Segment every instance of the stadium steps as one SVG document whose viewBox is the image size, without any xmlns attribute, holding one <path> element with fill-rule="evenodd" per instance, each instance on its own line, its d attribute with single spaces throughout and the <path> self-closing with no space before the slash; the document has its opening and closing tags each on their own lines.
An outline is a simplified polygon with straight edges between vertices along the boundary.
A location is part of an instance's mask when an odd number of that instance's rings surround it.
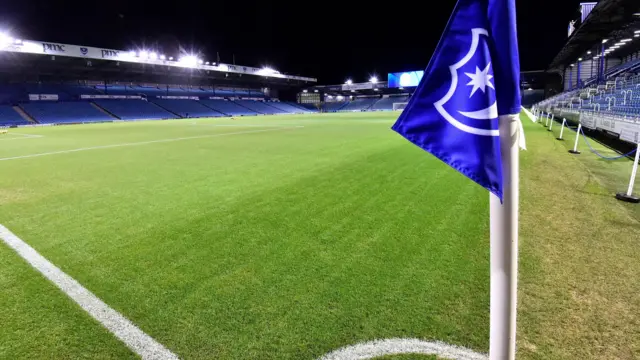
<svg viewBox="0 0 640 360">
<path fill-rule="evenodd" d="M 151 101 L 148 102 L 151 103 L 176 116 L 177 119 L 183 118 L 184 117 L 180 115 L 159 104 Z"/>
<path fill-rule="evenodd" d="M 40 123 L 32 117 L 19 106 L 13 106 L 13 109 L 25 120 L 33 124 L 35 124 Z"/>
<path fill-rule="evenodd" d="M 264 115 L 265 114 L 261 112 L 250 108 L 239 103 L 235 101 L 233 101 L 235 104 L 241 107 L 245 108 L 250 111 L 255 112 L 255 113 Z"/>
<path fill-rule="evenodd" d="M 200 101 L 198 101 L 200 104 L 212 110 L 220 113 L 226 116 L 231 116 L 231 115 L 224 112 L 218 109 L 212 107 Z"/>
<path fill-rule="evenodd" d="M 105 109 L 101 107 L 97 104 L 93 102 L 90 102 L 91 105 L 98 110 L 107 115 L 115 118 L 120 120 L 120 117 L 119 117 Z"/>
</svg>

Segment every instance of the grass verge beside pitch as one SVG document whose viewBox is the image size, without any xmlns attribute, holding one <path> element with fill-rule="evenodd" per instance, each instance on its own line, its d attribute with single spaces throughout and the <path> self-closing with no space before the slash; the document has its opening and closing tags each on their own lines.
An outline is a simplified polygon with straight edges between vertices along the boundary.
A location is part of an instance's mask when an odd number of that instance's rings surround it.
<svg viewBox="0 0 640 360">
<path fill-rule="evenodd" d="M 571 155 L 566 151 L 572 146 L 575 133 L 564 131 L 565 142 L 557 141 L 559 126 L 551 133 L 541 126 L 525 120 L 528 150 L 522 153 L 521 210 L 521 253 L 518 339 L 519 359 L 640 359 L 640 295 L 640 262 L 637 255 L 637 248 L 640 243 L 640 206 L 619 202 L 614 197 L 615 193 L 627 188 L 632 162 L 627 159 L 612 161 L 601 160 L 589 152 L 581 138 L 582 155 Z M 596 143 L 596 149 L 612 157 L 613 152 Z"/>
</svg>

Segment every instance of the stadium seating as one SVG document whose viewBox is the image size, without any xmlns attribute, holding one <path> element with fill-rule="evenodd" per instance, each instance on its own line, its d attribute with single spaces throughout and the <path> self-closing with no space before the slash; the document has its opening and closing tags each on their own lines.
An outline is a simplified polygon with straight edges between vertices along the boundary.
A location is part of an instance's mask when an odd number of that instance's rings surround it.
<svg viewBox="0 0 640 360">
<path fill-rule="evenodd" d="M 234 100 L 237 104 L 253 111 L 259 114 L 284 114 L 288 112 L 278 109 L 265 103 L 265 102 L 253 100 Z"/>
<path fill-rule="evenodd" d="M 239 105 L 232 101 L 227 100 L 215 99 L 201 99 L 199 102 L 208 107 L 216 111 L 226 115 L 233 116 L 248 116 L 257 115 L 258 113 L 247 108 Z"/>
<path fill-rule="evenodd" d="M 22 125 L 29 124 L 30 122 L 22 118 L 22 116 L 15 111 L 12 106 L 6 105 L 0 105 L 0 126 L 5 126 Z"/>
<path fill-rule="evenodd" d="M 217 117 L 225 115 L 210 108 L 195 100 L 169 99 L 154 99 L 152 102 L 169 111 L 182 117 L 187 117 L 191 118 L 196 117 Z"/>
<path fill-rule="evenodd" d="M 340 110 L 345 107 L 349 104 L 348 100 L 347 102 L 325 102 L 323 106 L 323 110 L 326 112 L 335 112 Z"/>
<path fill-rule="evenodd" d="M 150 120 L 157 119 L 170 119 L 179 117 L 179 116 L 159 107 L 159 106 L 150 102 L 142 100 L 128 100 L 96 100 L 95 103 L 108 112 L 123 120 L 142 120 L 146 119 Z"/>
<path fill-rule="evenodd" d="M 344 107 L 339 110 L 340 111 L 364 111 L 369 109 L 374 103 L 378 101 L 379 98 L 359 98 L 352 101 Z"/>
<path fill-rule="evenodd" d="M 288 102 L 293 106 L 295 106 L 300 107 L 311 112 L 318 112 L 318 107 L 317 109 L 316 104 L 308 103 L 299 103 Z"/>
<path fill-rule="evenodd" d="M 407 102 L 409 97 L 407 96 L 392 96 L 388 97 L 384 97 L 378 100 L 371 108 L 371 110 L 393 110 L 393 104 L 396 103 L 402 103 Z"/>
<path fill-rule="evenodd" d="M 114 118 L 102 112 L 94 107 L 91 103 L 84 101 L 56 102 L 48 102 L 41 101 L 37 102 L 25 103 L 19 105 L 26 113 L 40 123 L 65 123 L 88 122 L 110 121 L 115 119 Z"/>
<path fill-rule="evenodd" d="M 291 104 L 284 102 L 268 102 L 268 106 L 269 105 L 275 108 L 288 113 L 309 113 L 312 112 L 308 110 L 300 107 L 294 106 Z"/>
</svg>

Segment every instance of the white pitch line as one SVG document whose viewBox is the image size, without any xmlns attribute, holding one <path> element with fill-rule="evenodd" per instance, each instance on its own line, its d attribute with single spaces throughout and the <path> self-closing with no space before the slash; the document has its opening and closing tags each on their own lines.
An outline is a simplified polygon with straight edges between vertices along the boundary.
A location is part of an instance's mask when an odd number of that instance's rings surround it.
<svg viewBox="0 0 640 360">
<path fill-rule="evenodd" d="M 129 348 L 143 359 L 154 360 L 170 360 L 179 359 L 176 355 L 141 330 L 121 314 L 107 305 L 74 279 L 65 273 L 45 258 L 34 249 L 6 228 L 0 224 L 0 237 L 8 246 L 14 250 L 25 260 L 67 295 L 91 316 L 98 321 Z"/>
<path fill-rule="evenodd" d="M 196 139 L 218 137 L 232 135 L 248 134 L 253 133 L 276 131 L 290 129 L 302 128 L 304 126 L 297 126 L 293 127 L 283 127 L 271 129 L 255 130 L 233 132 L 218 134 L 201 135 L 197 136 L 172 138 L 140 142 L 115 144 L 65 150 L 43 153 L 39 153 L 12 157 L 0 158 L 0 161 L 12 160 L 30 158 L 52 155 L 70 153 L 91 150 L 114 148 L 121 147 L 142 145 L 187 140 Z"/>
<path fill-rule="evenodd" d="M 411 339 L 394 338 L 390 339 L 377 340 L 344 347 L 327 354 L 317 360 L 363 360 L 372 359 L 384 356 L 404 354 L 415 354 L 434 355 L 444 358 L 454 360 L 487 360 L 489 356 L 478 353 L 466 348 L 448 344 L 438 341 L 425 341 L 417 339 Z"/>
<path fill-rule="evenodd" d="M 29 137 L 36 138 L 43 137 L 43 135 L 31 134 L 20 133 L 11 131 L 8 134 L 20 135 L 25 137 Z"/>
</svg>

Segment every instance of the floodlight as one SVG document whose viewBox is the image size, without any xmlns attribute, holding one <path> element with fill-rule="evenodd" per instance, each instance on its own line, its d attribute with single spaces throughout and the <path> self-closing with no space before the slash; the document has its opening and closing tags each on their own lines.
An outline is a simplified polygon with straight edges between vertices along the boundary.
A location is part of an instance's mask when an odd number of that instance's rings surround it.
<svg viewBox="0 0 640 360">
<path fill-rule="evenodd" d="M 5 33 L 0 33 L 0 46 L 4 47 L 5 46 L 10 44 L 13 43 L 14 39 L 12 37 Z"/>
<path fill-rule="evenodd" d="M 583 59 L 582 58 L 578 58 L 578 61 L 582 61 Z"/>
<path fill-rule="evenodd" d="M 184 56 L 178 61 L 182 64 L 186 66 L 192 67 L 197 65 L 198 61 L 198 60 L 195 56 L 191 55 L 186 55 L 188 56 Z"/>
<path fill-rule="evenodd" d="M 205 65 L 209 65 L 210 64 L 207 60 L 207 62 L 205 62 Z"/>
<path fill-rule="evenodd" d="M 175 59 L 173 57 L 169 57 L 169 60 L 172 61 Z"/>
<path fill-rule="evenodd" d="M 146 51 L 144 50 L 139 52 L 139 57 L 143 58 L 145 59 L 149 57 L 149 53 Z"/>
<path fill-rule="evenodd" d="M 573 67 L 576 65 L 574 64 L 569 65 L 572 67 Z"/>
<path fill-rule="evenodd" d="M 587 51 L 587 55 L 590 55 L 591 53 L 591 51 Z"/>
<path fill-rule="evenodd" d="M 158 54 L 154 52 L 151 52 L 149 55 L 150 58 L 154 60 L 158 58 Z"/>
<path fill-rule="evenodd" d="M 315 89 L 314 92 L 317 93 L 319 92 L 318 89 Z"/>
<path fill-rule="evenodd" d="M 351 79 L 347 79 L 349 80 L 346 80 L 345 84 L 349 85 L 353 85 L 351 84 L 353 83 Z"/>
<path fill-rule="evenodd" d="M 305 89 L 304 88 L 303 93 L 307 93 L 308 91 L 309 90 Z"/>
<path fill-rule="evenodd" d="M 374 84 L 378 82 L 378 78 L 376 76 L 372 76 L 369 81 L 372 83 L 374 83 Z"/>
<path fill-rule="evenodd" d="M 603 39 L 602 42 L 602 44 L 604 44 L 608 42 L 608 39 Z"/>
<path fill-rule="evenodd" d="M 202 65 L 204 63 L 203 60 L 199 59 L 198 62 L 198 64 Z"/>
<path fill-rule="evenodd" d="M 159 57 L 161 60 L 165 60 L 166 59 L 165 55 L 161 54 Z"/>
</svg>

